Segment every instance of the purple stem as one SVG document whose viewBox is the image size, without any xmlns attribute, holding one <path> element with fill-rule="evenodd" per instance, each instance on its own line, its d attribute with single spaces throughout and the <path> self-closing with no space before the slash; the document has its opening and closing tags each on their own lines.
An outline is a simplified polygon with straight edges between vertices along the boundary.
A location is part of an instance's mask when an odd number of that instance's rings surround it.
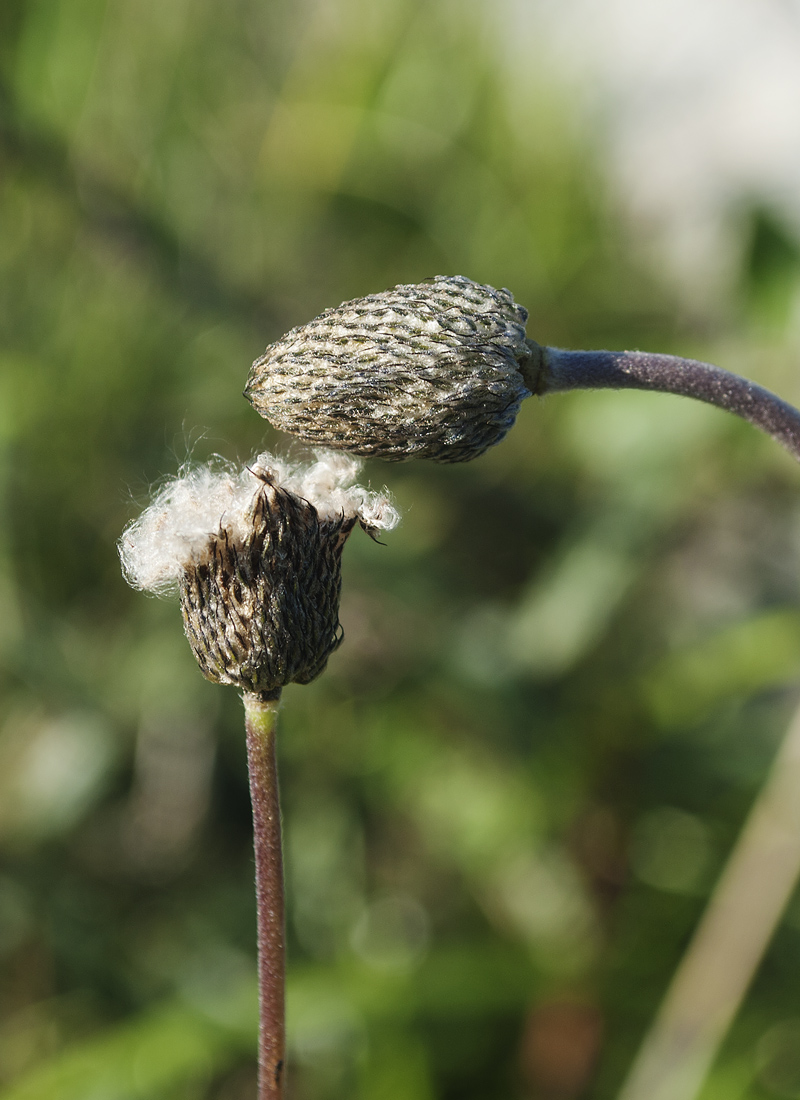
<svg viewBox="0 0 800 1100">
<path fill-rule="evenodd" d="M 278 699 L 266 700 L 252 694 L 244 693 L 248 765 L 253 816 L 256 878 L 259 997 L 259 1100 L 283 1100 L 285 1073 L 285 923 L 281 828 L 275 738 Z"/>
<path fill-rule="evenodd" d="M 548 347 L 541 350 L 543 361 L 537 389 L 539 394 L 577 389 L 611 388 L 618 389 L 628 388 L 671 393 L 694 398 L 734 413 L 753 424 L 780 443 L 800 462 L 800 411 L 759 385 L 725 370 L 703 362 L 667 355 L 633 351 L 574 351 Z"/>
</svg>

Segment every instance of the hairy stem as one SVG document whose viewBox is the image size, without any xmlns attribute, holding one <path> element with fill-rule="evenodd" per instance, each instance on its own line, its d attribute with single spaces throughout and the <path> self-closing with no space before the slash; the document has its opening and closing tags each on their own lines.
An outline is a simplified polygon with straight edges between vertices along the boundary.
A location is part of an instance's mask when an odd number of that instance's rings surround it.
<svg viewBox="0 0 800 1100">
<path fill-rule="evenodd" d="M 779 442 L 796 459 L 800 460 L 800 411 L 761 386 L 725 370 L 703 362 L 667 355 L 625 351 L 573 351 L 549 347 L 539 349 L 540 369 L 535 391 L 541 394 L 576 389 L 629 388 L 671 393 L 694 398 L 734 413 L 753 424 Z"/>
<path fill-rule="evenodd" d="M 278 699 L 265 700 L 253 694 L 244 693 L 249 780 L 253 813 L 256 878 L 259 995 L 259 1100 L 281 1100 L 284 1096 L 285 1060 L 285 924 L 281 829 L 275 738 Z"/>
</svg>

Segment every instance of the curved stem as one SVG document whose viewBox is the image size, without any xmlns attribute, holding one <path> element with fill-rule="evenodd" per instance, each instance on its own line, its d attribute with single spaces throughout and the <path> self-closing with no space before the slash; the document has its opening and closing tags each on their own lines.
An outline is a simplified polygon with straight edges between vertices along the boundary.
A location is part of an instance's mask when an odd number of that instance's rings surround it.
<svg viewBox="0 0 800 1100">
<path fill-rule="evenodd" d="M 541 394 L 576 389 L 612 388 L 617 389 L 629 388 L 671 393 L 694 398 L 734 413 L 753 424 L 776 440 L 800 462 L 800 411 L 757 384 L 708 363 L 667 355 L 625 351 L 573 351 L 549 347 L 541 349 L 542 363 L 536 391 Z"/>
<path fill-rule="evenodd" d="M 278 699 L 266 700 L 246 692 L 244 699 L 249 779 L 253 813 L 256 880 L 259 991 L 259 1100 L 282 1100 L 284 1093 L 285 1065 L 285 926 L 281 828 L 275 738 Z"/>
</svg>

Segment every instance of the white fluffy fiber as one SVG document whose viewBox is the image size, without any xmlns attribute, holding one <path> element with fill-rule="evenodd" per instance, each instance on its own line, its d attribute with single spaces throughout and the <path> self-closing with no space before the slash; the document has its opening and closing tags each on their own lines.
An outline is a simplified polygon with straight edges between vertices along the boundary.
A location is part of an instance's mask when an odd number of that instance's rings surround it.
<svg viewBox="0 0 800 1100">
<path fill-rule="evenodd" d="M 165 484 L 142 515 L 128 526 L 118 544 L 124 575 L 133 587 L 163 595 L 175 589 L 186 564 L 202 556 L 210 538 L 224 528 L 235 538 L 244 538 L 255 497 L 262 484 L 258 474 L 269 473 L 278 485 L 312 504 L 321 518 L 356 517 L 370 529 L 390 530 L 396 526 L 400 518 L 386 491 L 379 493 L 354 484 L 362 463 L 347 454 L 319 450 L 314 463 L 298 464 L 262 452 L 242 470 L 223 464 L 185 468 L 180 475 Z"/>
</svg>

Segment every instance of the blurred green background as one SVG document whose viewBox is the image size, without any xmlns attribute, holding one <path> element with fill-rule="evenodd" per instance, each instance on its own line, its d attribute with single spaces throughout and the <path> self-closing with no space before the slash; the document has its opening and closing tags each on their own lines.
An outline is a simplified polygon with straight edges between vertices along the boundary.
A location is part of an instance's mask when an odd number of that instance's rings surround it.
<svg viewBox="0 0 800 1100">
<path fill-rule="evenodd" d="M 542 343 L 595 347 L 641 347 L 709 358 L 800 401 L 792 312 L 800 273 L 797 246 L 768 210 L 742 211 L 743 261 L 723 302 L 694 310 L 637 259 L 640 254 L 546 54 L 538 55 L 522 96 L 509 80 L 490 7 L 444 0 L 229 0 L 1 0 L 0 34 L 0 1100 L 250 1100 L 255 1094 L 255 927 L 252 854 L 241 708 L 236 693 L 204 682 L 183 637 L 177 606 L 129 591 L 120 575 L 114 542 L 162 477 L 215 452 L 244 461 L 258 449 L 290 447 L 240 397 L 251 360 L 284 331 L 342 300 L 443 273 L 508 287 L 531 312 L 529 333 Z M 394 492 L 405 522 L 379 547 L 357 532 L 347 545 L 342 616 L 347 640 L 315 685 L 285 691 L 280 742 L 289 901 L 291 1093 L 293 1100 L 603 1100 L 617 1090 L 765 773 L 796 700 L 800 650 L 798 470 L 773 444 L 725 414 L 678 399 L 635 393 L 584 393 L 527 402 L 509 438 L 466 467 L 368 464 L 363 477 Z M 800 1097 L 800 900 L 792 903 L 703 1096 Z"/>
</svg>

